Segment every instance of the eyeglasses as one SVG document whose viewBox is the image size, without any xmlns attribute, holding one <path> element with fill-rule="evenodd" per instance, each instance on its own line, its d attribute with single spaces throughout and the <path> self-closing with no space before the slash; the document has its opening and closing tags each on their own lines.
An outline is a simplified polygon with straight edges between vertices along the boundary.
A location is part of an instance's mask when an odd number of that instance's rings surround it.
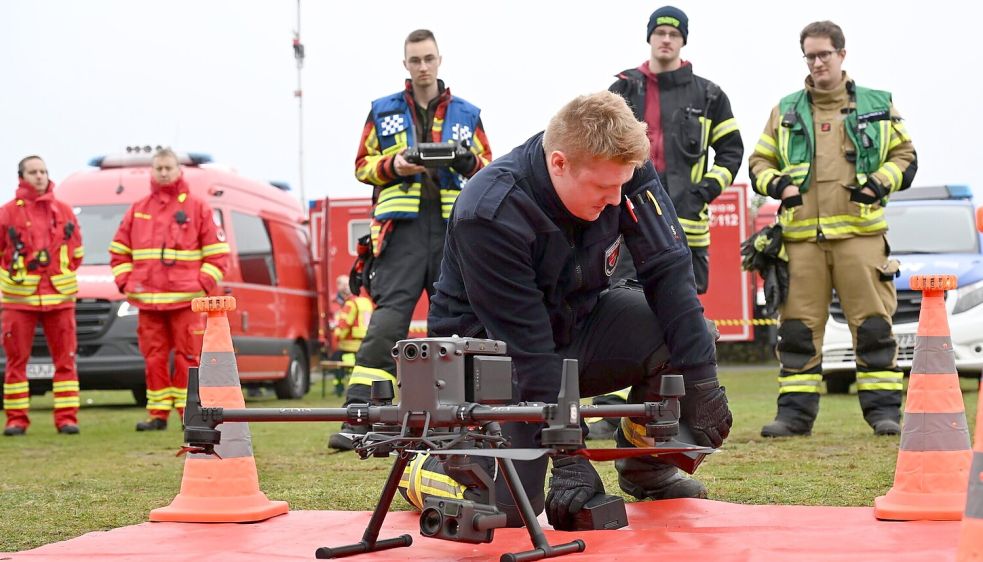
<svg viewBox="0 0 983 562">
<path fill-rule="evenodd" d="M 427 66 L 434 66 L 437 62 L 439 57 L 432 55 L 428 55 L 422 58 L 416 57 L 412 57 L 406 61 L 408 65 L 414 67 L 419 67 L 425 64 Z"/>
<path fill-rule="evenodd" d="M 662 39 L 666 39 L 677 40 L 682 39 L 682 35 L 680 32 L 673 30 L 655 30 L 653 33 L 657 38 Z"/>
<path fill-rule="evenodd" d="M 829 61 L 833 54 L 839 53 L 839 50 L 826 50 L 816 53 L 811 53 L 803 55 L 802 57 L 808 65 L 813 65 L 818 60 L 824 63 Z"/>
</svg>

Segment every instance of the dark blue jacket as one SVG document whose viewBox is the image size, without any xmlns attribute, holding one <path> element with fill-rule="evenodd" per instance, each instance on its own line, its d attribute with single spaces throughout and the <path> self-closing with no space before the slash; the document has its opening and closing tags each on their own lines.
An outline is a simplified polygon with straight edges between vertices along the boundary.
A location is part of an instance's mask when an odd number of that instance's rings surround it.
<svg viewBox="0 0 983 562">
<path fill-rule="evenodd" d="M 625 203 L 608 207 L 591 223 L 572 216 L 561 203 L 549 176 L 540 133 L 476 174 L 461 192 L 449 222 L 440 277 L 431 303 L 428 325 L 434 336 L 481 336 L 504 341 L 514 366 L 520 401 L 556 401 L 563 358 L 556 352 L 569 344 L 610 282 L 612 249 L 623 239 L 629 247 L 650 305 L 663 325 L 673 367 L 684 374 L 688 383 L 716 377 L 714 342 L 705 325 L 684 235 L 668 236 L 661 248 L 652 247 Z M 623 188 L 624 195 L 635 196 L 650 190 L 665 211 L 655 226 L 667 234 L 682 233 L 673 208 L 653 166 L 648 161 Z"/>
</svg>

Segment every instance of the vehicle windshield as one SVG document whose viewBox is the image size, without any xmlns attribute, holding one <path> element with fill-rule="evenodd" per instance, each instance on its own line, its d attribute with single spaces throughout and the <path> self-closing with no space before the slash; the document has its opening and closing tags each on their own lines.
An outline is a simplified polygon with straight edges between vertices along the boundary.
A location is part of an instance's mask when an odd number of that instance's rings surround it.
<svg viewBox="0 0 983 562">
<path fill-rule="evenodd" d="M 74 210 L 81 228 L 85 253 L 83 264 L 88 265 L 108 265 L 110 261 L 108 249 L 129 205 L 93 205 L 91 206 L 75 206 Z"/>
<path fill-rule="evenodd" d="M 968 205 L 935 205 L 927 203 L 916 205 L 904 205 L 886 206 L 885 212 L 889 227 L 887 237 L 893 253 L 979 253 L 979 241 L 976 229 L 973 207 Z"/>
</svg>

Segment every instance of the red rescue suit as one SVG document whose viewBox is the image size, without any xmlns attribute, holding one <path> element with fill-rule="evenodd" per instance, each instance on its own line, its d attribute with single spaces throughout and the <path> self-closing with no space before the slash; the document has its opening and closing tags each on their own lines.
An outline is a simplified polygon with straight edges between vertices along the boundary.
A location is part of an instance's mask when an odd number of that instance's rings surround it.
<svg viewBox="0 0 983 562">
<path fill-rule="evenodd" d="M 79 386 L 75 361 L 76 341 L 75 301 L 78 288 L 75 273 L 84 255 L 80 229 L 71 208 L 65 203 L 56 200 L 53 193 L 54 183 L 50 181 L 44 194 L 39 194 L 33 186 L 23 180 L 19 183 L 14 200 L 0 207 L 0 289 L 2 293 L 2 325 L 3 345 L 7 360 L 3 392 L 3 400 L 8 426 L 28 427 L 30 395 L 26 369 L 31 353 L 36 324 L 41 322 L 53 362 L 54 424 L 59 427 L 78 424 Z"/>
<path fill-rule="evenodd" d="M 152 418 L 166 419 L 174 407 L 181 416 L 186 402 L 188 368 L 198 365 L 203 327 L 201 315 L 190 310 L 191 299 L 208 295 L 223 278 L 227 269 L 229 248 L 224 233 L 214 222 L 212 209 L 204 200 L 190 194 L 183 176 L 173 183 L 162 186 L 151 178 L 151 194 L 132 205 L 124 217 L 110 247 L 111 264 L 117 287 L 125 294 L 129 303 L 140 310 L 138 321 L 138 341 L 146 364 L 147 408 Z M 174 350 L 174 373 L 168 371 L 169 355 Z"/>
</svg>

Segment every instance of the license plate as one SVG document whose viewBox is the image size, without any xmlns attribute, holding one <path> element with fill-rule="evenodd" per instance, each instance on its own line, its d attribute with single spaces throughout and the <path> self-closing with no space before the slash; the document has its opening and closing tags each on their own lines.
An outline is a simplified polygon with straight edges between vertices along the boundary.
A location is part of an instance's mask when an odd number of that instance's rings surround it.
<svg viewBox="0 0 983 562">
<path fill-rule="evenodd" d="M 41 379 L 53 379 L 55 368 L 53 364 L 41 363 L 29 363 L 26 367 L 26 374 L 28 379 L 38 380 Z"/>
<path fill-rule="evenodd" d="M 915 340 L 916 334 L 912 333 L 904 333 L 900 334 L 894 334 L 899 348 L 913 348 L 915 344 Z"/>
</svg>

